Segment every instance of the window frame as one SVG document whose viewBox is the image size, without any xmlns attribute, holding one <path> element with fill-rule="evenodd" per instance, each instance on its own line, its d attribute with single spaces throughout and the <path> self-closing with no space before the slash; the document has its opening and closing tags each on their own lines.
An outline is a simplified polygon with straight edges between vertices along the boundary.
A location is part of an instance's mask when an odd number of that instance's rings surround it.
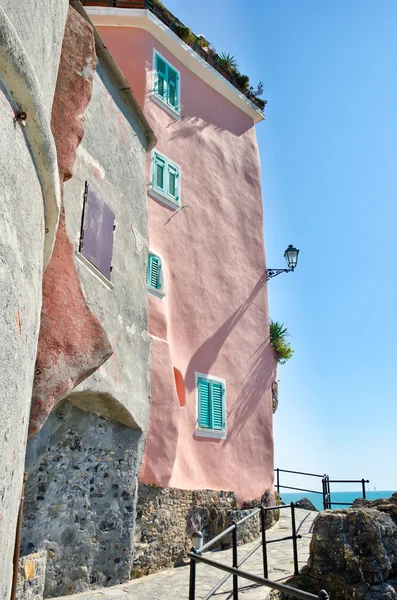
<svg viewBox="0 0 397 600">
<path fill-rule="evenodd" d="M 211 375 L 197 372 L 195 372 L 196 403 L 196 419 L 195 436 L 200 437 L 204 437 L 218 439 L 226 439 L 227 435 L 227 396 L 226 379 Z M 223 388 L 222 407 L 222 411 L 224 423 L 224 427 L 222 430 L 199 427 L 199 378 L 216 382 L 222 384 Z"/>
<path fill-rule="evenodd" d="M 163 299 L 166 294 L 166 290 L 164 272 L 164 262 L 162 257 L 159 253 L 149 249 L 147 256 L 146 269 L 146 281 L 145 279 L 147 289 L 150 294 L 158 298 Z M 159 259 L 160 263 L 160 288 L 155 288 L 150 285 L 147 280 L 147 276 L 149 260 L 150 255 L 151 255 Z"/>
<path fill-rule="evenodd" d="M 180 71 L 174 67 L 172 63 L 163 56 L 157 49 L 153 48 L 152 77 L 152 99 L 162 108 L 174 117 L 180 118 L 181 105 L 180 80 L 181 80 Z M 166 66 L 166 71 L 170 67 L 177 75 L 177 84 L 176 89 L 178 104 L 178 108 L 171 104 L 156 92 L 157 78 L 156 60 L 157 56 L 162 60 L 163 60 Z M 168 86 L 168 76 L 165 84 Z"/>
<path fill-rule="evenodd" d="M 116 228 L 116 214 L 109 205 L 90 183 L 87 179 L 84 186 L 83 201 L 83 206 L 81 216 L 80 233 L 78 249 L 76 255 L 84 265 L 88 267 L 93 273 L 97 275 L 100 280 L 113 290 L 114 286 L 111 279 L 113 265 L 115 242 L 115 237 L 114 232 Z M 85 246 L 87 243 L 85 239 L 85 232 L 90 229 L 87 217 L 88 203 L 90 195 L 97 199 L 97 207 L 99 202 L 103 207 L 106 207 L 107 217 L 112 219 L 111 228 L 111 250 L 109 263 L 109 275 L 102 270 L 100 264 L 94 262 L 92 252 L 88 243 L 88 250 Z M 104 210 L 101 213 L 102 218 L 101 222 L 103 227 L 104 218 L 103 220 Z M 100 258 L 96 254 L 95 258 L 100 262 Z M 98 228 L 98 221 L 95 222 Z M 95 217 L 95 210 L 93 214 Z M 97 245 L 94 247 L 97 249 Z"/>
<path fill-rule="evenodd" d="M 168 207 L 177 210 L 181 209 L 181 167 L 176 162 L 171 160 L 167 156 L 156 150 L 152 150 L 150 161 L 150 195 L 164 204 Z M 159 188 L 155 185 L 155 180 L 156 172 L 155 168 L 156 162 L 156 156 L 164 162 L 164 184 L 163 189 Z M 177 172 L 176 181 L 177 199 L 174 198 L 168 193 L 169 189 L 169 167 Z"/>
</svg>

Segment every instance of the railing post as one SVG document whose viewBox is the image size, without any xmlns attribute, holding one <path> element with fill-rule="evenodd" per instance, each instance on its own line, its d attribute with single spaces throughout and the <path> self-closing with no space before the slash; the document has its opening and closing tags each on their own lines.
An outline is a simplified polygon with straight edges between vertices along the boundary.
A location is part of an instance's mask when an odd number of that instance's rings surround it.
<svg viewBox="0 0 397 600">
<path fill-rule="evenodd" d="M 268 577 L 268 570 L 267 551 L 266 532 L 265 513 L 264 508 L 261 504 L 261 522 L 262 544 L 263 566 L 264 578 L 267 579 Z"/>
<path fill-rule="evenodd" d="M 235 568 L 238 568 L 238 564 L 237 541 L 237 527 L 236 522 L 234 522 L 234 526 L 235 526 L 232 533 L 233 543 L 233 565 L 231 565 Z M 238 577 L 237 575 L 233 575 L 233 600 L 238 600 Z"/>
<path fill-rule="evenodd" d="M 279 472 L 279 468 L 277 468 L 276 471 L 276 481 L 277 491 L 280 496 L 280 489 Z"/>
<path fill-rule="evenodd" d="M 363 499 L 366 499 L 366 493 L 365 484 L 366 482 L 363 478 L 362 480 L 362 487 Z"/>
<path fill-rule="evenodd" d="M 190 560 L 190 568 L 189 589 L 189 600 L 195 600 L 195 594 L 196 572 L 196 560 L 192 558 Z M 191 551 L 192 553 L 196 553 L 196 549 L 192 547 Z"/>
<path fill-rule="evenodd" d="M 331 495 L 330 486 L 329 475 L 326 476 L 327 490 L 327 495 L 328 503 L 327 507 L 330 509 L 332 509 Z"/>
<path fill-rule="evenodd" d="M 325 479 L 325 475 L 324 478 L 322 480 L 322 484 L 323 502 L 323 507 L 325 511 L 327 507 L 326 504 L 326 496 Z"/>
<path fill-rule="evenodd" d="M 298 575 L 299 573 L 298 559 L 297 540 L 296 528 L 295 511 L 295 505 L 292 501 L 291 506 L 291 514 L 292 528 L 293 546 L 294 568 L 294 575 Z"/>
</svg>

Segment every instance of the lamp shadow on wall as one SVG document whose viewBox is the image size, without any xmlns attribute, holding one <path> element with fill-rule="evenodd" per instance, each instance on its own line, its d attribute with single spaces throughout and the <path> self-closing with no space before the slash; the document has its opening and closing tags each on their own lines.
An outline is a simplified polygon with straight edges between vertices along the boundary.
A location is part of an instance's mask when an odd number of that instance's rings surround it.
<svg viewBox="0 0 397 600">
<path fill-rule="evenodd" d="M 250 307 L 259 293 L 266 284 L 267 280 L 266 271 L 260 278 L 251 292 L 248 298 L 240 306 L 225 322 L 211 337 L 207 338 L 194 354 L 190 360 L 186 372 L 186 386 L 189 392 L 195 388 L 195 370 L 199 369 L 204 373 L 209 373 L 218 355 L 226 340 L 234 328 Z M 264 347 L 268 346 L 268 342 L 264 342 Z M 255 377 L 258 377 L 255 370 Z M 252 381 L 250 388 L 254 383 Z"/>
<path fill-rule="evenodd" d="M 225 442 L 226 446 L 230 440 L 235 440 L 237 435 L 241 432 L 245 425 L 250 419 L 260 403 L 265 400 L 264 396 L 266 391 L 270 389 L 276 375 L 276 364 L 272 347 L 270 345 L 270 340 L 268 339 L 259 346 L 250 358 L 251 365 L 245 378 L 244 379 L 242 388 L 228 416 L 228 436 Z"/>
</svg>

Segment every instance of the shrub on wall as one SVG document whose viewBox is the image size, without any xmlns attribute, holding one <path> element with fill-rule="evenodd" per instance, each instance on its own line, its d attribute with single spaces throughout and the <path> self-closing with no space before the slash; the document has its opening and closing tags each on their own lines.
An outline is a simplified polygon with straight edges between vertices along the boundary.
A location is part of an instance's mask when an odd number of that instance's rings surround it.
<svg viewBox="0 0 397 600">
<path fill-rule="evenodd" d="M 285 364 L 292 356 L 294 352 L 290 344 L 286 339 L 289 334 L 287 328 L 281 323 L 277 321 L 270 320 L 270 343 L 274 350 L 278 364 Z"/>
</svg>

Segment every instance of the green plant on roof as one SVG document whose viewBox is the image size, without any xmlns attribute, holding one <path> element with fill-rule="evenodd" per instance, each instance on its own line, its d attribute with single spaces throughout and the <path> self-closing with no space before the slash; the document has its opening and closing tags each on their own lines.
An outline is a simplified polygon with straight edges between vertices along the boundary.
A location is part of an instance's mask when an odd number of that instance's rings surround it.
<svg viewBox="0 0 397 600">
<path fill-rule="evenodd" d="M 219 56 L 219 60 L 218 58 L 219 63 L 224 69 L 230 73 L 237 70 L 237 62 L 235 58 L 232 54 L 222 52 Z"/>
<path fill-rule="evenodd" d="M 287 328 L 281 323 L 277 321 L 270 320 L 270 343 L 275 353 L 278 364 L 285 364 L 292 356 L 294 352 L 290 344 L 286 339 L 289 334 Z"/>
</svg>

